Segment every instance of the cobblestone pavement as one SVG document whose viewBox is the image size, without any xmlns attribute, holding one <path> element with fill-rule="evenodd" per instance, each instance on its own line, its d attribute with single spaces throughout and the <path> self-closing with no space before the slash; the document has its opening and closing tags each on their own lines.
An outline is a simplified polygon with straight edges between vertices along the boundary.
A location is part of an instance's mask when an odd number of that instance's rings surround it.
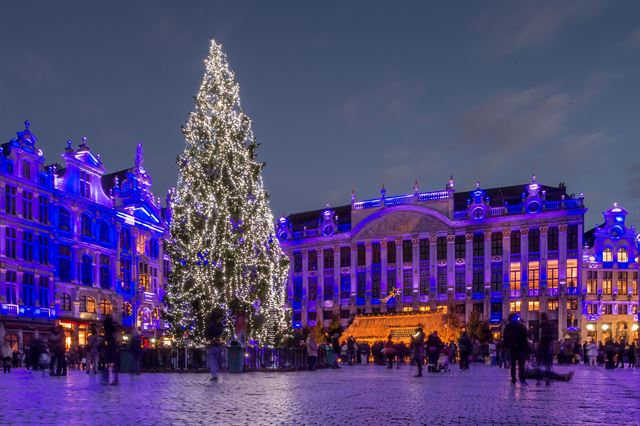
<svg viewBox="0 0 640 426">
<path fill-rule="evenodd" d="M 383 367 L 365 366 L 345 366 L 340 370 L 322 370 L 314 372 L 223 374 L 219 382 L 210 382 L 207 374 L 177 373 L 150 373 L 133 377 L 122 375 L 120 386 L 101 386 L 96 377 L 73 371 L 66 377 L 47 377 L 21 370 L 0 376 L 0 424 L 91 424 L 95 425 L 200 424 L 317 424 L 321 425 L 374 424 L 588 424 L 640 425 L 640 370 L 607 370 L 576 365 L 574 381 L 553 383 L 549 387 L 530 381 L 529 386 L 511 385 L 506 371 L 481 365 L 472 365 L 471 371 L 461 372 L 455 367 L 450 373 L 427 374 L 422 378 L 414 378 L 411 366 L 390 370 Z M 567 372 L 569 367 L 556 367 L 557 372 Z"/>
</svg>

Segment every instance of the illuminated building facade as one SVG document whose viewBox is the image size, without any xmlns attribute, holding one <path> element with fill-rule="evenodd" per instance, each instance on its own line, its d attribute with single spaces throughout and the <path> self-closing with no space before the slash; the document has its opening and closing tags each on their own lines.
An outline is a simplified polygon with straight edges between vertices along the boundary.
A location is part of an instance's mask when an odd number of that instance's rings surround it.
<svg viewBox="0 0 640 426">
<path fill-rule="evenodd" d="M 351 205 L 294 214 L 279 219 L 276 230 L 280 242 L 291 261 L 287 298 L 293 310 L 293 327 L 311 326 L 321 320 L 326 327 L 334 316 L 338 316 L 344 326 L 356 315 L 416 311 L 435 311 L 440 307 L 449 306 L 466 322 L 473 311 L 495 326 L 501 325 L 510 312 L 519 312 L 532 333 L 537 335 L 540 313 L 547 312 L 559 335 L 579 338 L 583 304 L 581 275 L 584 215 L 586 211 L 583 196 L 568 195 L 564 184 L 554 187 L 539 185 L 534 176 L 529 184 L 483 190 L 479 185 L 472 191 L 456 192 L 453 179 L 440 191 L 420 192 L 416 182 L 413 194 L 389 197 L 382 188 L 380 198 L 358 202 L 353 193 Z"/>
<path fill-rule="evenodd" d="M 163 327 L 160 316 L 166 267 L 162 244 L 167 227 L 162 215 L 160 201 L 151 193 L 151 180 L 145 169 L 141 143 L 137 148 L 134 167 L 108 174 L 99 156 L 93 153 L 84 139 L 76 149 L 69 140 L 62 156 L 63 164 L 55 163 L 45 165 L 45 159 L 30 128 L 29 122 L 25 122 L 25 130 L 0 148 L 0 305 L 0 321 L 4 322 L 5 338 L 12 346 L 22 348 L 38 337 L 46 337 L 55 322 L 62 324 L 66 331 L 68 344 L 85 344 L 90 326 L 103 320 L 106 315 L 111 315 L 126 328 L 138 326 L 148 338 L 156 335 Z"/>
<path fill-rule="evenodd" d="M 638 236 L 634 227 L 626 224 L 627 211 L 615 204 L 603 213 L 604 223 L 585 233 L 585 247 L 583 253 L 583 276 L 585 300 L 582 336 L 586 339 L 594 339 L 597 343 L 611 338 L 617 341 L 624 339 L 627 343 L 638 339 L 638 308 L 639 304 L 638 283 Z"/>
</svg>

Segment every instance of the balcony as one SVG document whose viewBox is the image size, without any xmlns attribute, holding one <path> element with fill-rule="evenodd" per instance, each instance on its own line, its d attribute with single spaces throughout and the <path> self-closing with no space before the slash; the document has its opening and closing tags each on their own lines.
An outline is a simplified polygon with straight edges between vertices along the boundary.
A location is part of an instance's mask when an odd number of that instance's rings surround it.
<svg viewBox="0 0 640 426">
<path fill-rule="evenodd" d="M 521 290 L 510 290 L 510 298 L 520 298 L 522 295 Z"/>
<path fill-rule="evenodd" d="M 558 288 L 548 288 L 547 291 L 547 295 L 550 297 L 554 297 L 558 296 Z"/>
<path fill-rule="evenodd" d="M 56 317 L 56 313 L 55 309 L 40 307 L 29 306 L 13 304 L 2 304 L 0 307 L 0 314 L 8 316 L 36 318 L 40 318 L 47 319 Z"/>
<path fill-rule="evenodd" d="M 574 287 L 567 287 L 567 294 L 570 295 L 577 295 L 579 294 L 579 290 L 578 287 L 572 286 Z"/>
<path fill-rule="evenodd" d="M 529 289 L 527 292 L 528 297 L 538 297 L 540 294 L 540 290 L 538 289 Z"/>
</svg>

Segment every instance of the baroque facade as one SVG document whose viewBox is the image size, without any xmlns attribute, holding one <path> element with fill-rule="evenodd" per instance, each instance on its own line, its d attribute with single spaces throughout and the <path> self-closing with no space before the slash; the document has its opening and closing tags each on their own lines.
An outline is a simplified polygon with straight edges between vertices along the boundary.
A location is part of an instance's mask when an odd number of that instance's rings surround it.
<svg viewBox="0 0 640 426">
<path fill-rule="evenodd" d="M 585 207 L 583 196 L 570 195 L 563 183 L 556 187 L 540 185 L 534 178 L 528 184 L 482 190 L 478 183 L 473 191 L 456 192 L 453 178 L 442 191 L 420 192 L 416 182 L 413 194 L 387 197 L 383 187 L 380 198 L 358 202 L 352 193 L 352 204 L 280 217 L 275 231 L 291 262 L 287 297 L 293 310 L 294 327 L 311 326 L 322 320 L 325 327 L 337 315 L 344 327 L 355 315 L 416 311 L 434 311 L 441 308 L 453 309 L 463 321 L 468 321 L 473 310 L 497 329 L 511 312 L 518 312 L 531 332 L 536 336 L 541 313 L 545 311 L 555 324 L 558 336 L 578 339 L 583 321 L 584 294 L 581 274 Z"/>
<path fill-rule="evenodd" d="M 638 312 L 639 302 L 638 273 L 639 239 L 634 227 L 626 224 L 627 211 L 615 204 L 603 213 L 604 223 L 585 233 L 585 248 L 583 254 L 583 276 L 585 300 L 584 312 L 585 322 L 582 332 L 583 339 L 593 339 L 598 343 L 609 338 L 630 342 L 638 339 Z"/>
<path fill-rule="evenodd" d="M 139 327 L 148 342 L 161 335 L 164 325 L 161 320 L 162 298 L 167 266 L 162 243 L 167 228 L 160 202 L 151 191 L 151 179 L 144 167 L 142 144 L 138 145 L 133 167 L 108 174 L 99 155 L 92 152 L 84 137 L 77 148 L 68 141 L 60 163 L 45 164 L 45 159 L 27 120 L 24 131 L 17 132 L 17 137 L 0 146 L 0 302 L 0 322 L 4 322 L 5 338 L 14 348 L 21 348 L 39 337 L 46 337 L 56 322 L 66 329 L 68 345 L 85 343 L 91 326 L 99 322 L 107 315 L 111 315 L 126 328 Z"/>
</svg>

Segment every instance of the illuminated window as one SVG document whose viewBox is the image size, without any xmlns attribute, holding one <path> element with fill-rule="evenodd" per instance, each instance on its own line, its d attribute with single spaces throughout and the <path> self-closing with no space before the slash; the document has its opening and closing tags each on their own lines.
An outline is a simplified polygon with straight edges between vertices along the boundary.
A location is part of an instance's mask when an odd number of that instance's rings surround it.
<svg viewBox="0 0 640 426">
<path fill-rule="evenodd" d="M 597 271 L 588 271 L 587 278 L 587 294 L 593 295 L 597 293 Z"/>
<path fill-rule="evenodd" d="M 510 266 L 510 277 L 509 282 L 510 286 L 510 290 L 520 290 L 521 284 L 521 278 L 520 263 L 511 263 Z"/>
<path fill-rule="evenodd" d="M 618 294 L 622 295 L 627 294 L 628 288 L 628 272 L 626 271 L 622 271 L 618 272 L 618 279 L 617 286 Z"/>
<path fill-rule="evenodd" d="M 553 289 L 558 289 L 558 260 L 548 260 L 547 279 L 547 284 L 548 288 Z"/>
<path fill-rule="evenodd" d="M 567 259 L 567 287 L 577 287 L 578 283 L 578 274 L 577 259 Z"/>
<path fill-rule="evenodd" d="M 529 301 L 528 304 L 528 310 L 531 311 L 539 311 L 539 301 Z"/>
<path fill-rule="evenodd" d="M 512 301 L 514 302 L 510 302 L 510 312 L 520 312 L 521 308 L 521 302 L 519 301 Z"/>
<path fill-rule="evenodd" d="M 602 253 L 602 258 L 603 262 L 611 262 L 613 261 L 612 254 L 612 250 L 609 248 L 605 248 Z"/>
<path fill-rule="evenodd" d="M 528 285 L 530 290 L 535 290 L 539 289 L 539 262 L 529 262 L 528 279 Z"/>
<path fill-rule="evenodd" d="M 632 273 L 631 271 L 631 286 L 632 294 L 634 295 L 638 295 L 638 273 L 637 271 L 633 271 Z"/>
<path fill-rule="evenodd" d="M 603 273 L 602 288 L 602 294 L 607 295 L 613 294 L 612 293 L 612 271 L 604 271 Z"/>
<path fill-rule="evenodd" d="M 578 309 L 578 300 L 576 299 L 571 299 L 566 301 L 566 309 L 569 310 L 574 310 Z"/>
<path fill-rule="evenodd" d="M 617 254 L 617 261 L 621 263 L 627 263 L 628 261 L 628 253 L 626 249 L 627 248 L 619 248 Z"/>
<path fill-rule="evenodd" d="M 106 299 L 102 299 L 100 305 L 100 310 L 103 315 L 111 315 L 112 311 L 112 305 L 110 301 Z"/>
<path fill-rule="evenodd" d="M 556 311 L 558 310 L 559 304 L 557 300 L 552 300 L 554 301 L 548 301 L 547 306 L 548 311 Z"/>
<path fill-rule="evenodd" d="M 96 313 L 96 300 L 91 297 L 87 297 L 86 300 L 86 312 L 91 313 Z"/>
<path fill-rule="evenodd" d="M 146 236 L 142 235 L 139 235 L 137 239 L 136 248 L 137 254 L 142 254 L 142 255 L 146 254 L 146 240 L 147 242 Z M 318 252 L 314 251 L 312 252 L 316 254 L 315 260 L 316 259 L 315 265 L 317 270 L 317 253 Z"/>
<path fill-rule="evenodd" d="M 587 307 L 587 313 L 590 315 L 596 315 L 598 312 L 598 305 L 596 304 L 588 304 Z"/>
</svg>

